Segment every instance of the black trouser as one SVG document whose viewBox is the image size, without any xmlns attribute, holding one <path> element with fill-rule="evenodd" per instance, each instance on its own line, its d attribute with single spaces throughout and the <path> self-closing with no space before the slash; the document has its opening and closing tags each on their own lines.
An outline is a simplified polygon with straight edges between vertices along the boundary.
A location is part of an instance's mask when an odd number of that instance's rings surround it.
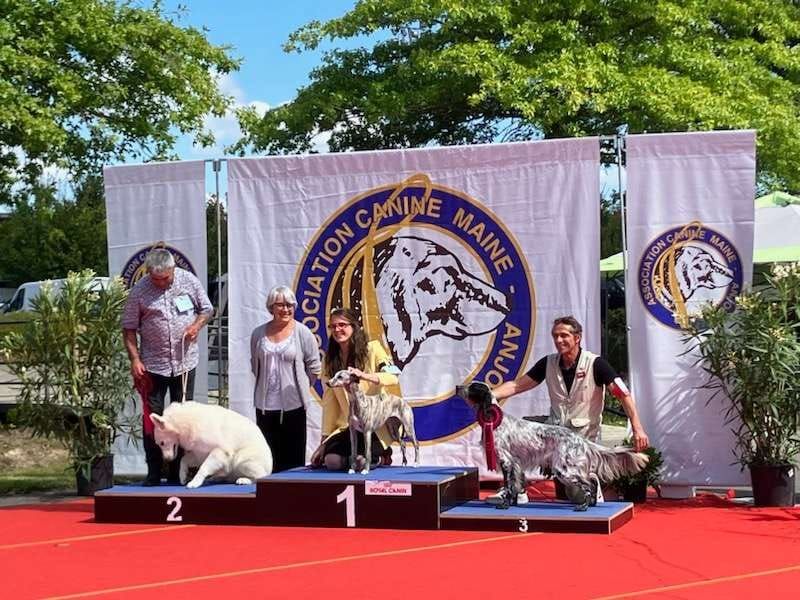
<svg viewBox="0 0 800 600">
<path fill-rule="evenodd" d="M 256 408 L 256 421 L 271 450 L 273 458 L 273 472 L 278 472 L 305 465 L 306 437 L 306 411 L 304 407 L 287 411 L 273 410 L 263 411 Z"/>
<path fill-rule="evenodd" d="M 170 402 L 180 402 L 184 400 L 182 396 L 182 376 L 164 376 L 148 372 L 152 382 L 152 388 L 148 396 L 148 405 L 151 413 L 162 415 L 164 410 L 166 394 L 169 390 Z M 143 442 L 148 473 L 147 479 L 154 482 L 160 481 L 163 461 L 162 454 L 152 435 L 143 435 Z M 183 450 L 179 449 L 178 453 L 174 460 L 169 464 L 168 481 L 175 483 L 179 481 L 179 472 L 180 460 L 183 455 Z M 193 399 L 195 372 L 193 368 L 188 374 L 185 400 L 189 401 Z"/>
</svg>

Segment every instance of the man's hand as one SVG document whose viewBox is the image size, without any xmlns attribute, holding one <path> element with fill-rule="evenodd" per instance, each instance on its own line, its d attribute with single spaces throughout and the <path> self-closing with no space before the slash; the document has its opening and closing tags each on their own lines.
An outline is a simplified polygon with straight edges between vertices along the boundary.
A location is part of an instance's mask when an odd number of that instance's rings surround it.
<svg viewBox="0 0 800 600">
<path fill-rule="evenodd" d="M 202 326 L 195 323 L 193 323 L 187 327 L 185 331 L 184 335 L 187 341 L 191 342 L 195 341 Z"/>
<path fill-rule="evenodd" d="M 146 374 L 146 369 L 144 365 L 140 359 L 135 359 L 131 361 L 131 371 L 133 378 L 137 380 L 142 378 Z"/>
<path fill-rule="evenodd" d="M 635 451 L 640 452 L 646 449 L 649 445 L 649 439 L 647 435 L 643 429 L 639 428 L 640 429 L 634 429 L 632 434 L 632 438 Z"/>
</svg>

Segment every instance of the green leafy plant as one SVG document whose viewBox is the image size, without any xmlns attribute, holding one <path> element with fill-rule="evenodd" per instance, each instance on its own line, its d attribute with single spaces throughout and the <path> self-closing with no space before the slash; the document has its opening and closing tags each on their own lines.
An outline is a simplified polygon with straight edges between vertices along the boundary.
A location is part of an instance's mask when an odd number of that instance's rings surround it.
<svg viewBox="0 0 800 600">
<path fill-rule="evenodd" d="M 652 446 L 645 449 L 643 453 L 647 455 L 649 459 L 647 466 L 637 474 L 621 476 L 612 482 L 613 487 L 622 495 L 644 484 L 645 487 L 656 486 L 660 478 L 661 469 L 663 465 L 663 458 L 661 452 Z M 624 441 L 624 445 L 633 446 L 630 439 Z"/>
<path fill-rule="evenodd" d="M 104 289 L 99 289 L 92 271 L 86 270 L 79 273 L 70 273 L 62 289 L 56 295 L 50 285 L 45 285 L 33 304 L 33 317 L 20 332 L 11 333 L 0 340 L 0 350 L 9 366 L 21 383 L 16 414 L 17 424 L 30 428 L 33 435 L 56 439 L 66 448 L 76 473 L 82 471 L 87 477 L 92 461 L 110 454 L 114 440 L 122 433 L 135 436 L 138 426 L 133 417 L 122 417 L 123 409 L 132 389 L 129 367 L 124 351 L 119 320 L 128 294 L 121 280 L 115 279 Z"/>
<path fill-rule="evenodd" d="M 736 311 L 728 312 L 721 306 L 706 306 L 700 317 L 691 323 L 687 332 L 691 350 L 699 354 L 699 363 L 710 377 L 704 387 L 714 390 L 712 398 L 720 396 L 725 400 L 725 422 L 731 427 L 736 439 L 734 453 L 741 466 L 772 466 L 789 465 L 800 450 L 798 431 L 800 408 L 800 263 L 789 265 L 775 265 L 767 277 L 768 285 L 756 291 L 749 291 L 738 297 Z"/>
</svg>

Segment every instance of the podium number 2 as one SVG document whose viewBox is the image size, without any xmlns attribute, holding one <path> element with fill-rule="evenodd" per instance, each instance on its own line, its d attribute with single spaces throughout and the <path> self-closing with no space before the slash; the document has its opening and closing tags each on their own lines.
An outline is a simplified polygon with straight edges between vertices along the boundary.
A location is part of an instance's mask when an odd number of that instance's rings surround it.
<svg viewBox="0 0 800 600">
<path fill-rule="evenodd" d="M 348 485 L 336 498 L 337 504 L 344 502 L 346 509 L 346 527 L 355 527 L 355 504 L 354 485 Z"/>
<path fill-rule="evenodd" d="M 182 500 L 178 497 L 173 496 L 168 498 L 166 502 L 168 506 L 175 506 L 172 510 L 168 515 L 166 520 L 169 522 L 181 522 L 184 518 L 178 514 L 180 512 L 182 505 Z"/>
</svg>

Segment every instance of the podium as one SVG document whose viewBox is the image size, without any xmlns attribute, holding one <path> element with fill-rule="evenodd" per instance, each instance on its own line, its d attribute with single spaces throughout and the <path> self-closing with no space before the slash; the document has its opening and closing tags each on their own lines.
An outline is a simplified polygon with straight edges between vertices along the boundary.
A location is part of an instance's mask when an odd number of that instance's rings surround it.
<svg viewBox="0 0 800 600">
<path fill-rule="evenodd" d="M 299 468 L 271 475 L 250 485 L 217 484 L 209 483 L 195 489 L 169 485 L 144 487 L 139 484 L 115 486 L 95 493 L 95 521 L 100 522 L 133 523 L 230 524 L 303 527 L 408 529 L 427 530 L 449 529 L 528 532 L 535 531 L 603 533 L 610 534 L 633 517 L 633 504 L 612 502 L 592 507 L 587 512 L 575 512 L 572 504 L 557 501 L 537 502 L 502 510 L 478 500 L 479 488 L 478 469 L 473 467 L 420 467 L 379 467 L 365 475 L 306 468 Z"/>
</svg>

